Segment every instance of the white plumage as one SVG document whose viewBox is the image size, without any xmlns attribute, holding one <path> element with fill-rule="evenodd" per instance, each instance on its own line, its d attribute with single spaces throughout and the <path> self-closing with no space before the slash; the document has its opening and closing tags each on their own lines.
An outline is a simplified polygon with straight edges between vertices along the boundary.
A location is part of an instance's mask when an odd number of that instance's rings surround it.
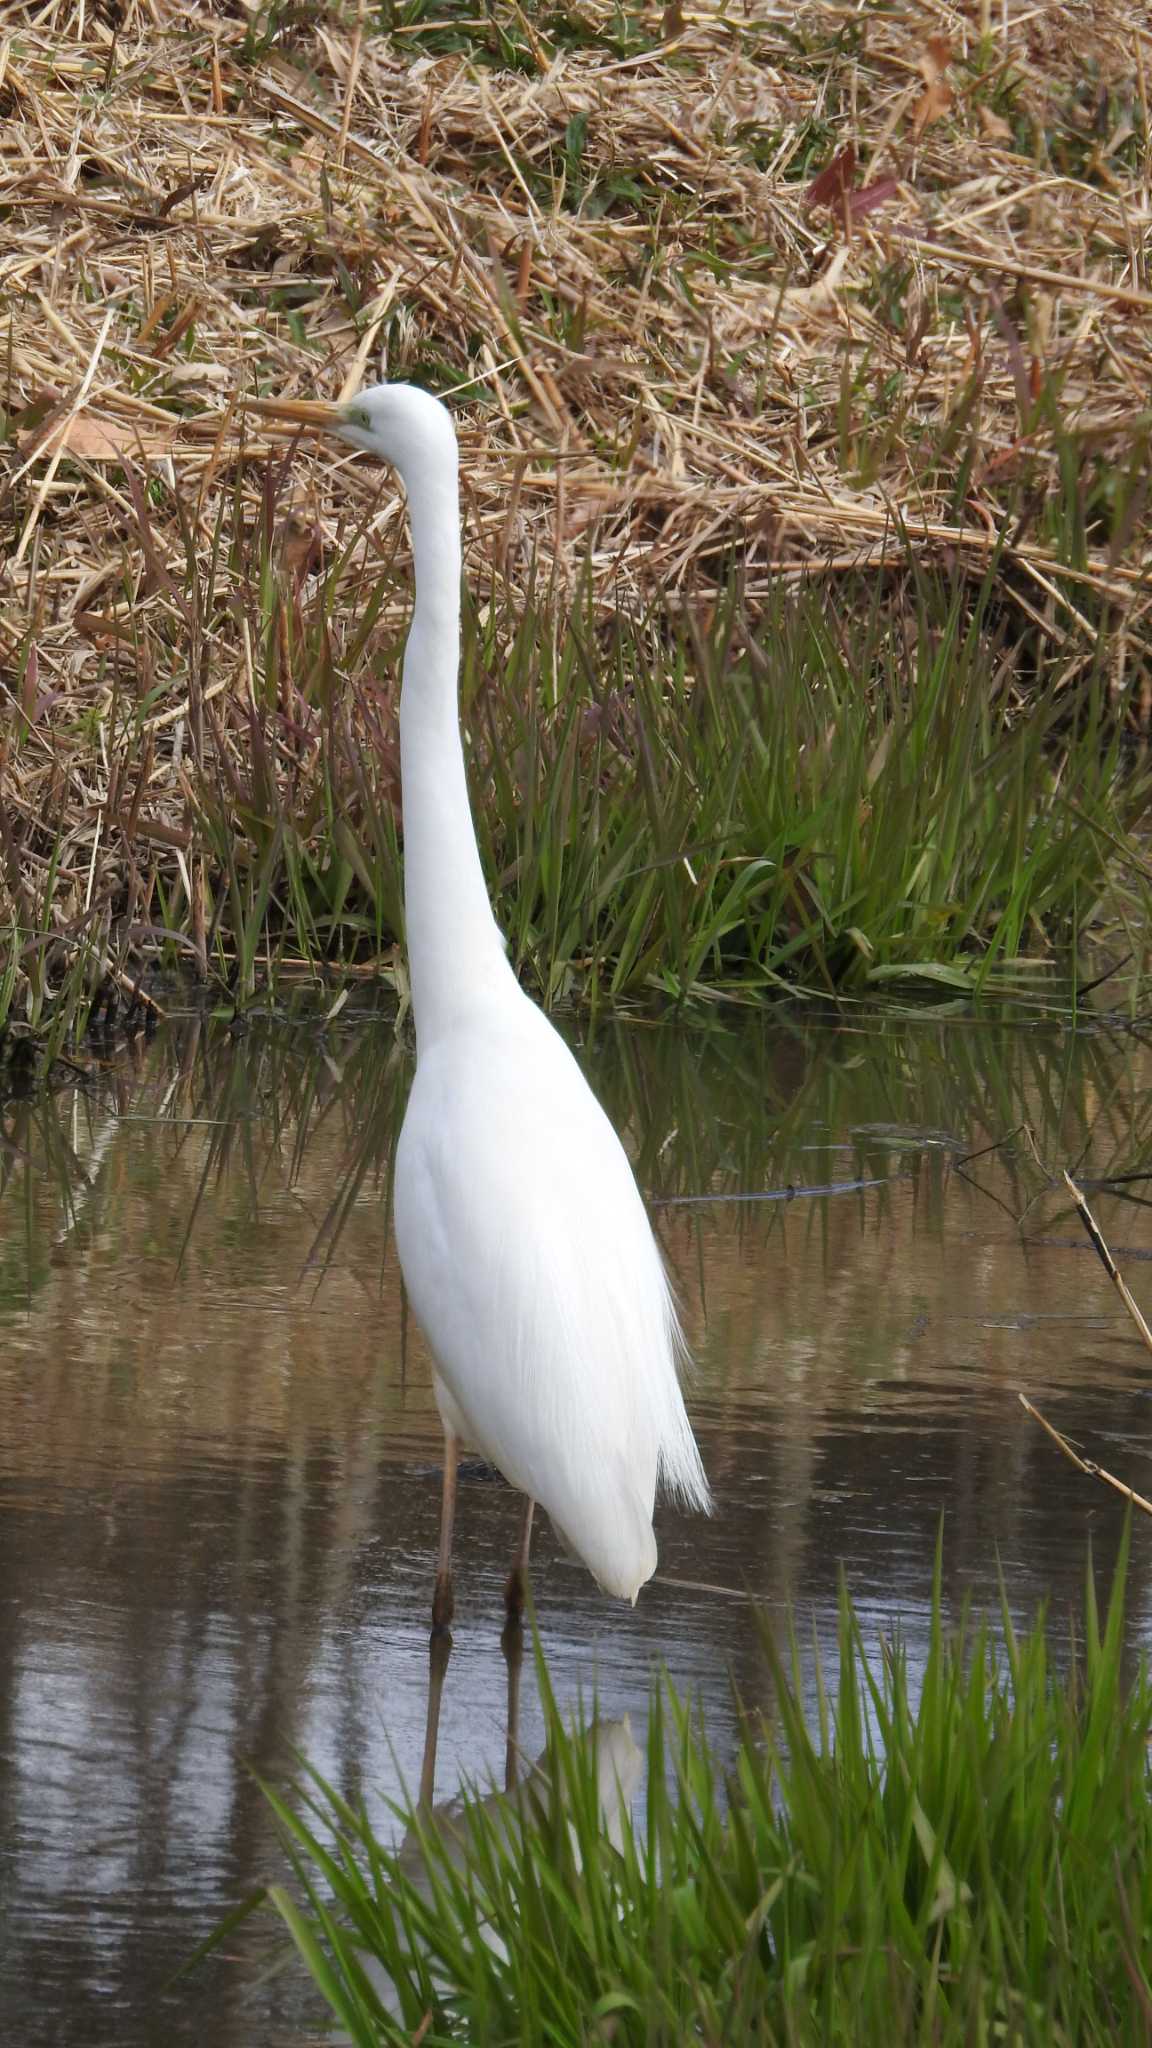
<svg viewBox="0 0 1152 2048">
<path fill-rule="evenodd" d="M 678 1331 L 664 1270 L 633 1175 L 618 1137 L 561 1039 L 509 976 L 508 989 L 421 1057 L 397 1158 L 396 1225 L 401 1261 L 414 1309 L 438 1364 L 438 1399 L 445 1422 L 492 1460 L 516 1488 L 545 1506 L 562 1539 L 608 1592 L 632 1600 L 657 1564 L 651 1517 L 658 1478 L 690 1507 L 706 1506 L 707 1488 L 676 1378 Z"/>
<path fill-rule="evenodd" d="M 686 1506 L 708 1510 L 708 1486 L 684 1407 L 677 1372 L 682 1346 L 664 1267 L 622 1144 L 563 1041 L 515 981 L 491 913 L 469 808 L 457 703 L 461 561 L 455 432 L 445 407 L 415 387 L 381 384 L 341 408 L 284 404 L 264 409 L 328 428 L 397 467 L 405 487 L 413 535 L 415 606 L 406 650 L 400 713 L 407 945 L 417 1044 L 417 1070 L 396 1158 L 395 1216 L 399 1254 L 412 1305 L 435 1356 L 437 1397 L 448 1444 L 436 1622 L 451 1615 L 450 1560 L 456 1440 L 473 1443 L 525 1496 L 544 1505 L 563 1540 L 609 1593 L 632 1601 L 657 1565 L 652 1516 L 658 1482 Z M 510 1582 L 510 1617 L 523 1592 Z M 526 1562 L 530 1509 L 520 1561 Z"/>
</svg>

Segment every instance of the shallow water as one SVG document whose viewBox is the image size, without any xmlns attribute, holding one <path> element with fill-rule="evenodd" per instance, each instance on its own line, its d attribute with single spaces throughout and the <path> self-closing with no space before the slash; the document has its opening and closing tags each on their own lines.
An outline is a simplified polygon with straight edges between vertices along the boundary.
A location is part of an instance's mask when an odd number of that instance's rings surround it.
<svg viewBox="0 0 1152 2048">
<path fill-rule="evenodd" d="M 164 1982 L 231 1905 L 283 1867 L 254 1769 L 275 1777 L 301 1749 L 344 1791 L 379 1805 L 420 1770 L 427 1673 L 427 1607 L 438 1510 L 439 1436 L 419 1334 L 406 1327 L 386 1216 L 390 1149 L 408 1079 L 408 1051 L 385 1016 L 344 1014 L 331 1029 L 258 1019 L 240 1036 L 191 1016 L 51 1098 L 7 1105 L 0 1123 L 0 2014 L 5 2041 L 142 2047 L 158 2038 L 260 2048 L 295 2038 L 315 2008 L 292 1970 L 253 1993 L 254 1944 L 246 1937 L 165 1993 Z M 1069 1206 L 1021 1136 L 962 1164 L 1027 1121 L 1049 1172 L 1069 1162 L 1088 1180 L 1144 1170 L 1152 1137 L 1149 1052 L 1133 1032 L 915 1018 L 813 1024 L 784 1020 L 612 1026 L 578 1048 L 636 1157 L 677 1280 L 698 1365 L 691 1405 L 719 1505 L 711 1523 L 661 1515 L 661 1570 L 633 1613 L 608 1604 L 540 1532 L 534 1593 L 560 1700 L 596 1689 L 603 1712 L 641 1711 L 656 1660 L 700 1698 L 721 1750 L 732 1740 L 732 1692 L 768 1699 L 749 1596 L 778 1617 L 788 1601 L 829 1642 L 841 1565 L 863 1610 L 920 1646 L 941 1513 L 948 1598 L 995 1599 L 998 1564 L 1021 1616 L 1047 1595 L 1061 1624 L 1080 1599 L 1089 1529 L 1105 1575 L 1120 1532 L 1113 1499 L 1067 1466 L 1016 1403 L 1021 1387 L 1103 1463 L 1149 1491 L 1149 1361 Z M 518 1506 L 501 1483 L 477 1474 L 461 1487 L 455 1649 L 446 1681 L 436 1791 L 502 1768 L 505 1704 L 500 1597 Z M 1152 1179 L 1090 1195 L 1138 1296 L 1152 1302 Z M 1130 1629 L 1148 1637 L 1150 1536 L 1137 1527 Z M 539 1718 L 527 1680 L 521 1743 L 539 1748 Z"/>
</svg>

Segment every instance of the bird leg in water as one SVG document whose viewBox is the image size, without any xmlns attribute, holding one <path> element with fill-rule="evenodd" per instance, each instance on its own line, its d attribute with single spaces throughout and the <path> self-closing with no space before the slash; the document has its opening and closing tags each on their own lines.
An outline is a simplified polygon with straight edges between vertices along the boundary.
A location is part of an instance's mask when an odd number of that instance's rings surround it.
<svg viewBox="0 0 1152 2048">
<path fill-rule="evenodd" d="M 444 1684 L 452 1649 L 451 1637 L 446 1629 L 431 1635 L 429 1650 L 429 1678 L 425 1737 L 420 1780 L 419 1804 L 423 1810 L 430 1811 L 434 1800 L 434 1785 L 440 1716 Z"/>
<path fill-rule="evenodd" d="M 520 1629 L 527 1592 L 529 1561 L 534 1505 L 530 1496 L 526 1501 L 520 1538 L 505 1588 L 506 1634 Z"/>
<path fill-rule="evenodd" d="M 446 1429 L 438 1561 L 432 1608 L 432 1629 L 435 1634 L 449 1629 L 453 1616 L 454 1602 L 452 1579 L 452 1544 L 457 1482 L 458 1439 L 451 1430 Z"/>
<path fill-rule="evenodd" d="M 507 1708 L 504 1792 L 510 1793 L 516 1785 L 519 1773 L 520 1753 L 518 1733 L 521 1673 L 523 1661 L 523 1632 L 518 1624 L 506 1628 L 501 1640 L 507 1668 Z"/>
</svg>

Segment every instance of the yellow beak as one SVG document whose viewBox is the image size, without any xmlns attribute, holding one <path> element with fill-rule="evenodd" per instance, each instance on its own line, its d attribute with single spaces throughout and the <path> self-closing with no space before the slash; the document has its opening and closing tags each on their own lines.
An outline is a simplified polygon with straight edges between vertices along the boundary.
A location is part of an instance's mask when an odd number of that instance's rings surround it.
<svg viewBox="0 0 1152 2048">
<path fill-rule="evenodd" d="M 333 430 L 341 424 L 341 410 L 329 402 L 306 400 L 274 400 L 249 398 L 244 401 L 246 409 L 256 412 L 269 419 L 282 421 L 301 427 L 312 427 L 319 430 Z"/>
</svg>

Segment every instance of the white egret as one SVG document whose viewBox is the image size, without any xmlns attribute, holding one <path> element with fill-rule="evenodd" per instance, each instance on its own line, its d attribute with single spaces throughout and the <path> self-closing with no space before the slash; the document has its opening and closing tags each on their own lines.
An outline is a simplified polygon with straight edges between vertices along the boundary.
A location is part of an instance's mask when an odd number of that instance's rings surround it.
<svg viewBox="0 0 1152 2048">
<path fill-rule="evenodd" d="M 401 1267 L 413 1308 L 434 1356 L 436 1397 L 445 1433 L 445 1464 L 433 1627 L 447 1628 L 453 1611 L 451 1567 L 458 1445 L 474 1445 L 527 1499 L 523 1533 L 507 1591 L 509 1621 L 517 1621 L 523 1604 L 533 1502 L 545 1507 L 563 1544 L 585 1563 L 603 1590 L 632 1602 L 657 1565 L 652 1512 L 658 1485 L 687 1507 L 708 1510 L 708 1485 L 683 1402 L 677 1368 L 683 1347 L 668 1280 L 629 1161 L 613 1127 L 560 1036 L 515 979 L 489 903 L 469 803 L 458 711 L 461 563 L 457 441 L 450 413 L 416 386 L 383 383 L 336 407 L 308 401 L 257 402 L 260 411 L 326 431 L 395 467 L 405 488 L 412 535 L 416 598 L 403 663 L 400 721 L 406 937 L 418 1062 L 396 1157 L 395 1226 Z"/>
</svg>

